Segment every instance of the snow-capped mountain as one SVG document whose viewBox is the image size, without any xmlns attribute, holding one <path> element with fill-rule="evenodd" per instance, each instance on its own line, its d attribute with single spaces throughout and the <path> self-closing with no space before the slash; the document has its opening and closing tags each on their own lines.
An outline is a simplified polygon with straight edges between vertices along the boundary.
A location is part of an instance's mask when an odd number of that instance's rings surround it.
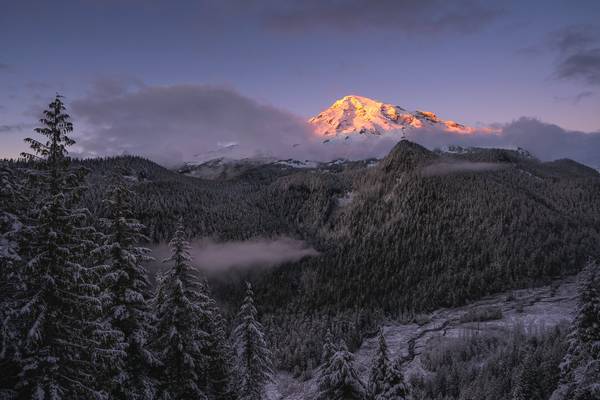
<svg viewBox="0 0 600 400">
<path fill-rule="evenodd" d="M 431 111 L 409 111 L 399 106 L 381 102 L 361 96 L 349 95 L 338 100 L 329 107 L 308 121 L 315 134 L 321 138 L 322 143 L 338 143 L 343 141 L 344 145 L 357 144 L 361 146 L 364 140 L 375 140 L 375 136 L 381 136 L 394 141 L 410 136 L 413 131 L 429 127 L 460 135 L 469 135 L 477 132 L 492 131 L 491 128 L 474 128 L 463 125 L 451 120 L 443 120 Z M 289 168 L 317 168 L 328 167 L 328 160 L 320 159 L 313 159 L 307 143 L 292 145 L 300 151 L 292 155 L 295 159 L 290 158 L 282 159 L 270 153 L 246 148 L 235 142 L 217 143 L 216 148 L 196 154 L 193 160 L 185 162 L 178 171 L 187 175 L 207 179 L 232 178 L 259 166 L 268 165 Z M 345 158 L 356 161 L 356 156 L 348 155 L 347 148 L 343 148 L 334 153 L 335 158 Z M 374 157 L 368 154 L 365 158 Z M 303 152 L 304 147 L 309 150 Z"/>
<path fill-rule="evenodd" d="M 423 111 L 409 111 L 399 106 L 380 102 L 361 96 L 350 95 L 338 100 L 330 107 L 309 120 L 316 134 L 326 137 L 346 136 L 354 134 L 370 134 L 381 135 L 388 132 L 401 132 L 407 129 L 416 129 L 435 126 L 449 132 L 461 134 L 471 134 L 475 132 L 474 128 L 465 126 L 451 120 L 443 120 L 437 117 L 433 112 Z"/>
</svg>

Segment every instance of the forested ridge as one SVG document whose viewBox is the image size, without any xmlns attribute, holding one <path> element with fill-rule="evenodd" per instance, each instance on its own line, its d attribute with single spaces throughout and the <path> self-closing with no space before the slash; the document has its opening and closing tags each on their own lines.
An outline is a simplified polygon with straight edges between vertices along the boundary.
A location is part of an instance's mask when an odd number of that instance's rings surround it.
<svg viewBox="0 0 600 400">
<path fill-rule="evenodd" d="M 351 365 L 350 351 L 387 319 L 417 320 L 420 313 L 461 304 L 497 291 L 546 283 L 552 279 L 579 271 L 588 259 L 597 257 L 600 250 L 600 174 L 569 159 L 543 163 L 520 151 L 495 149 L 470 149 L 456 153 L 433 151 L 404 140 L 375 165 L 359 162 L 302 169 L 273 164 L 258 165 L 228 179 L 206 180 L 185 176 L 137 156 L 76 160 L 67 157 L 69 124 L 38 131 L 50 137 L 48 144 L 31 141 L 34 155 L 20 161 L 2 161 L 2 254 L 5 303 L 16 310 L 30 304 L 22 293 L 47 292 L 47 283 L 35 272 L 41 267 L 49 277 L 63 274 L 64 290 L 78 293 L 58 301 L 67 308 L 83 296 L 89 315 L 99 315 L 116 300 L 138 308 L 140 326 L 130 332 L 109 318 L 87 320 L 74 325 L 74 320 L 57 320 L 52 332 L 73 328 L 72 335 L 99 334 L 97 359 L 86 359 L 81 374 L 94 369 L 98 359 L 108 366 L 113 358 L 126 365 L 124 347 L 136 348 L 146 365 L 147 379 L 134 384 L 137 395 L 163 393 L 168 399 L 210 393 L 209 398 L 235 396 L 228 390 L 217 394 L 214 382 L 223 380 L 227 389 L 238 383 L 247 388 L 245 398 L 261 398 L 247 379 L 257 379 L 262 387 L 271 380 L 271 363 L 304 378 L 327 370 L 328 365 Z M 208 236 L 218 241 L 238 240 L 285 235 L 308 241 L 321 255 L 257 272 L 246 272 L 230 280 L 201 281 L 191 269 L 186 240 Z M 140 234 L 155 242 L 171 241 L 171 268 L 158 278 L 158 288 L 148 287 L 142 250 L 121 238 Z M 71 366 L 61 384 L 69 390 L 99 398 L 118 380 L 131 378 L 100 367 L 108 389 L 69 386 L 69 380 L 87 381 Z M 208 370 L 207 358 L 186 376 L 177 375 L 183 359 L 195 359 L 198 347 L 220 364 L 210 382 L 197 386 L 198 377 Z M 4 340 L 10 344 L 22 329 L 37 329 L 36 320 L 48 306 L 25 310 L 15 330 L 3 323 Z M 175 322 L 181 323 L 181 343 L 170 351 L 166 333 Z M 193 321 L 169 314 L 170 304 L 181 304 L 196 313 Z M 106 295 L 113 285 L 136 285 L 135 297 Z M 107 214 L 106 201 L 117 202 L 117 193 L 126 193 L 121 216 Z M 261 365 L 231 366 L 248 351 L 256 351 Z M 159 364 L 181 385 L 169 387 L 155 373 Z M 19 389 L 32 393 L 36 376 L 15 378 Z M 133 282 L 118 281 L 116 267 L 140 274 Z M 7 347 L 4 353 L 17 358 L 16 364 L 23 362 L 22 349 Z M 252 343 L 243 343 L 242 329 L 260 333 Z M 359 398 L 367 393 L 369 385 L 358 382 L 352 391 Z M 103 278 L 91 286 L 77 280 L 85 275 Z M 226 337 L 235 324 L 237 341 L 230 345 Z M 41 343 L 60 353 L 66 343 Z M 62 115 L 62 103 L 51 110 L 48 119 Z M 326 343 L 328 329 L 341 344 Z M 48 394 L 55 389 L 49 382 L 39 383 Z M 35 339 L 26 350 L 38 357 Z M 59 252 L 52 244 L 53 235 L 60 235 Z M 333 345 L 333 354 L 324 357 L 322 348 Z M 130 257 L 109 252 L 114 248 L 124 249 Z M 53 368 L 29 361 L 24 364 L 38 368 Z M 75 352 L 70 354 L 74 365 L 81 361 Z M 127 338 L 141 331 L 138 343 Z M 117 229 L 119 217 L 129 221 Z M 241 279 L 253 283 L 245 291 Z M 57 300 L 52 295 L 46 301 L 54 306 Z M 329 381 L 323 383 L 323 391 L 330 390 Z M 398 379 L 394 366 L 390 380 Z M 254 297 L 259 305 L 260 315 L 254 307 Z M 2 314 L 4 321 L 15 316 Z"/>
<path fill-rule="evenodd" d="M 0 228 L 0 399 L 142 399 L 262 400 L 266 391 L 265 384 L 272 380 L 271 357 L 255 307 L 250 282 L 239 315 L 234 320 L 234 335 L 230 341 L 226 322 L 212 296 L 208 284 L 193 266 L 187 234 L 181 222 L 177 222 L 169 243 L 170 255 L 165 261 L 167 265 L 152 287 L 146 267 L 151 260 L 151 250 L 140 245 L 148 240 L 144 233 L 147 228 L 134 217 L 132 202 L 138 197 L 130 188 L 131 179 L 145 179 L 140 174 L 135 178 L 120 171 L 112 171 L 103 182 L 104 190 L 91 209 L 84 207 L 83 193 L 88 193 L 94 178 L 85 178 L 88 170 L 68 157 L 68 149 L 76 142 L 70 137 L 74 127 L 58 94 L 45 112 L 36 131 L 42 138 L 25 138 L 32 151 L 22 155 L 27 161 L 19 164 L 3 163 L 0 167 L 1 197 Z M 166 171 L 154 168 L 158 174 Z"/>
<path fill-rule="evenodd" d="M 83 204 L 94 213 L 99 209 L 112 174 L 116 172 L 129 182 L 136 195 L 132 203 L 133 215 L 146 225 L 148 236 L 155 242 L 167 240 L 174 232 L 175 222 L 183 216 L 186 231 L 192 238 L 209 236 L 221 241 L 285 234 L 307 240 L 321 252 L 320 256 L 248 277 L 256 283 L 256 291 L 264 300 L 279 367 L 302 370 L 319 362 L 320 339 L 308 340 L 303 336 L 290 340 L 296 324 L 305 324 L 302 329 L 322 334 L 328 324 L 334 324 L 352 349 L 359 343 L 363 334 L 371 332 L 382 318 L 412 315 L 444 306 L 455 306 L 476 298 L 505 289 L 545 283 L 552 278 L 576 272 L 588 257 L 597 255 L 600 221 L 600 178 L 596 171 L 569 160 L 542 162 L 518 151 L 494 149 L 472 149 L 456 154 L 433 152 L 407 141 L 402 141 L 374 168 L 355 161 L 332 168 L 296 169 L 273 165 L 257 166 L 234 178 L 222 180 L 205 180 L 182 175 L 139 157 L 131 156 L 73 161 L 89 170 L 89 189 L 83 195 Z M 423 173 L 425 167 L 465 161 L 493 163 L 503 168 L 479 171 L 455 171 L 430 175 Z M 240 299 L 239 286 L 231 287 L 216 282 L 215 296 L 226 303 L 229 298 Z M 27 167 L 27 162 L 10 162 L 17 172 Z M 314 361 L 307 362 L 306 351 L 314 355 Z M 291 352 L 288 346 L 290 342 L 298 344 Z M 350 192 L 351 202 L 341 202 Z"/>
</svg>

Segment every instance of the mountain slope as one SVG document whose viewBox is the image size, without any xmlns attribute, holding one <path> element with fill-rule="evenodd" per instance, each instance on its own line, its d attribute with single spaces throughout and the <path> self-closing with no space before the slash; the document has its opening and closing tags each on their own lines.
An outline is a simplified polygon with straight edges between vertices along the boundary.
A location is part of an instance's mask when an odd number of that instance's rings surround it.
<svg viewBox="0 0 600 400">
<path fill-rule="evenodd" d="M 356 134 L 369 134 L 380 135 L 392 132 L 400 132 L 406 129 L 416 129 L 430 127 L 435 127 L 450 132 L 462 134 L 471 134 L 475 132 L 474 128 L 462 125 L 450 120 L 443 120 L 437 117 L 434 113 L 426 111 L 418 111 L 410 112 L 399 106 L 380 102 L 361 96 L 350 95 L 338 100 L 328 108 L 309 120 L 316 134 L 326 137 L 341 136 Z"/>
<path fill-rule="evenodd" d="M 351 189 L 338 198 L 347 200 L 321 209 L 319 229 L 312 228 L 312 240 L 318 243 L 323 256 L 275 270 L 257 286 L 265 298 L 265 303 L 278 305 L 264 310 L 277 318 L 271 326 L 274 348 L 282 368 L 303 370 L 319 362 L 318 350 L 327 328 L 339 332 L 353 346 L 359 345 L 362 334 L 371 332 L 381 319 L 410 315 L 442 307 L 459 306 L 465 302 L 507 289 L 531 286 L 548 282 L 551 278 L 576 272 L 589 256 L 600 254 L 600 176 L 581 173 L 570 177 L 571 167 L 564 176 L 536 161 L 509 150 L 497 150 L 480 158 L 496 162 L 466 161 L 450 154 L 439 155 L 410 142 L 402 142 L 378 165 L 352 177 Z M 318 205 L 326 204 L 314 180 L 326 184 L 319 176 L 305 174 L 303 180 L 296 174 L 294 194 L 279 189 L 281 201 L 295 210 L 299 204 L 315 213 Z M 461 167 L 436 174 L 423 174 L 424 168 L 450 164 Z M 319 332 L 317 342 L 311 344 L 294 332 Z M 311 215 L 305 211 L 303 222 Z"/>
<path fill-rule="evenodd" d="M 437 378 L 430 359 L 433 354 L 448 360 L 447 344 L 455 344 L 474 339 L 486 339 L 494 341 L 491 346 L 478 346 L 475 357 L 467 352 L 461 353 L 459 359 L 464 362 L 473 361 L 478 367 L 473 369 L 480 372 L 488 362 L 491 366 L 497 359 L 493 351 L 500 344 L 517 334 L 531 340 L 548 331 L 555 331 L 572 320 L 576 309 L 577 283 L 573 276 L 559 281 L 554 281 L 551 285 L 496 294 L 458 308 L 445 308 L 420 316 L 419 321 L 387 321 L 382 328 L 389 348 L 389 356 L 392 361 L 402 360 L 402 371 L 407 381 L 423 384 L 423 379 L 433 379 Z M 304 381 L 294 378 L 287 373 L 280 371 L 272 390 L 279 394 L 281 399 L 292 400 L 314 398 L 318 387 L 318 374 Z M 365 339 L 355 354 L 355 366 L 363 381 L 367 383 L 373 358 L 378 348 L 378 335 L 373 335 Z M 472 321 L 468 316 L 486 315 L 488 310 L 495 310 L 497 314 L 488 319 Z M 507 374 L 506 370 L 499 370 L 497 374 Z M 464 374 L 474 374 L 472 370 L 466 370 Z M 469 375 L 471 385 L 477 385 Z M 465 393 L 467 388 L 463 387 L 459 389 Z M 456 371 L 443 371 L 452 374 Z"/>
<path fill-rule="evenodd" d="M 254 283 L 278 367 L 288 370 L 308 371 L 319 363 L 321 342 L 328 327 L 354 347 L 386 317 L 409 316 L 440 307 L 456 306 L 492 293 L 546 282 L 553 277 L 576 272 L 588 256 L 598 254 L 600 238 L 600 174 L 571 161 L 539 162 L 522 151 L 495 149 L 472 149 L 459 154 L 434 152 L 408 141 L 400 141 L 387 157 L 377 163 L 357 163 L 301 169 L 257 166 L 227 180 L 212 181 L 183 176 L 136 157 L 123 157 L 82 162 L 90 171 L 91 190 L 85 195 L 85 204 L 94 212 L 99 209 L 111 173 L 123 173 L 139 196 L 133 204 L 136 217 L 142 221 L 156 242 L 171 237 L 176 221 L 183 217 L 190 237 L 209 237 L 223 241 L 287 235 L 310 242 L 322 255 L 270 269 L 241 274 Z M 213 281 L 214 293 L 226 307 L 234 307 L 242 295 L 239 280 Z"/>
</svg>

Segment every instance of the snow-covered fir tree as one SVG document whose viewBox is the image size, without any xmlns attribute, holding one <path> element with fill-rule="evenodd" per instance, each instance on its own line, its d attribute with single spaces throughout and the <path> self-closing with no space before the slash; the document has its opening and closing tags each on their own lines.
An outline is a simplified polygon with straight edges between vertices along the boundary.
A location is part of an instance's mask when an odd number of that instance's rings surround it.
<svg viewBox="0 0 600 400">
<path fill-rule="evenodd" d="M 373 357 L 368 384 L 368 390 L 371 398 L 379 400 L 381 395 L 384 391 L 390 362 L 389 357 L 387 344 L 383 333 L 383 329 L 380 329 L 378 336 L 378 348 Z"/>
<path fill-rule="evenodd" d="M 157 322 L 155 347 L 158 352 L 162 364 L 160 369 L 162 378 L 159 389 L 159 399 L 208 399 L 205 390 L 208 358 L 205 353 L 211 342 L 210 334 L 206 329 L 210 326 L 212 306 L 210 300 L 204 293 L 201 282 L 190 264 L 189 244 L 186 239 L 183 225 L 179 223 L 173 238 L 170 243 L 171 257 L 167 259 L 173 265 L 159 279 L 159 286 L 155 301 Z"/>
<path fill-rule="evenodd" d="M 530 353 L 525 358 L 518 372 L 514 386 L 512 398 L 514 400 L 534 400 L 543 398 L 538 394 L 537 385 L 536 367 L 532 349 Z"/>
<path fill-rule="evenodd" d="M 335 345 L 333 336 L 329 328 L 325 336 L 322 350 L 321 359 L 323 364 L 328 363 L 337 350 Z"/>
<path fill-rule="evenodd" d="M 345 342 L 341 341 L 336 352 L 332 356 L 330 360 L 324 365 L 319 378 L 317 400 L 365 400 L 367 397 L 367 393 L 363 384 L 354 366 L 354 357 L 347 349 Z"/>
<path fill-rule="evenodd" d="M 208 342 L 204 353 L 206 357 L 207 368 L 205 374 L 205 390 L 209 399 L 220 400 L 230 400 L 235 398 L 235 392 L 233 386 L 233 358 L 232 350 L 229 344 L 226 332 L 226 323 L 219 310 L 215 302 L 210 295 L 207 283 L 204 283 L 202 287 L 208 300 L 209 318 L 208 325 L 206 329 L 208 334 Z"/>
<path fill-rule="evenodd" d="M 157 364 L 157 359 L 149 347 L 149 342 L 152 335 L 154 319 L 150 302 L 152 295 L 144 263 L 151 260 L 149 249 L 138 245 L 149 240 L 143 233 L 144 226 L 132 217 L 131 204 L 134 194 L 119 178 L 115 177 L 114 182 L 105 201 L 107 216 L 102 222 L 106 231 L 104 245 L 102 249 L 108 258 L 107 272 L 103 278 L 103 301 L 104 305 L 103 322 L 119 333 L 116 344 L 124 349 L 123 357 L 118 364 L 113 365 L 107 372 L 107 383 L 112 397 L 130 399 L 154 399 L 156 384 L 151 377 L 151 367 Z"/>
<path fill-rule="evenodd" d="M 552 395 L 551 400 L 585 400 L 600 399 L 600 266 L 595 262 L 589 262 L 580 277 L 578 308 L 573 325 L 573 329 L 569 335 L 569 347 L 561 365 L 561 375 L 559 387 Z"/>
<path fill-rule="evenodd" d="M 377 399 L 390 399 L 403 400 L 409 398 L 409 390 L 408 386 L 405 382 L 404 377 L 401 371 L 401 367 L 399 360 L 390 364 L 386 374 L 384 389 Z"/>
<path fill-rule="evenodd" d="M 96 387 L 98 365 L 92 361 L 91 354 L 103 354 L 103 360 L 116 357 L 119 349 L 102 348 L 96 337 L 110 334 L 94 321 L 101 309 L 98 275 L 90 266 L 94 261 L 90 256 L 96 247 L 94 230 L 88 224 L 89 213 L 84 209 L 77 209 L 78 194 L 84 189 L 83 172 L 70 168 L 67 149 L 75 142 L 69 137 L 73 127 L 60 96 L 57 95 L 40 121 L 43 126 L 34 130 L 46 138 L 42 141 L 26 138 L 34 154 L 22 154 L 34 163 L 30 174 L 39 194 L 31 208 L 37 211 L 32 215 L 30 239 L 24 264 L 17 274 L 23 289 L 19 293 L 18 326 L 20 330 L 19 346 L 21 370 L 16 388 L 21 398 L 44 399 L 102 398 L 106 395 Z"/>
<path fill-rule="evenodd" d="M 23 188 L 12 169 L 3 162 L 0 162 L 0 261 L 8 262 L 20 259 L 18 248 L 18 235 L 23 227 L 19 214 L 19 209 L 23 206 L 19 204 L 24 200 L 22 194 Z M 7 272 L 4 268 L 0 273 Z M 3 295 L 7 295 L 3 290 Z"/>
<path fill-rule="evenodd" d="M 270 350 L 268 349 L 264 335 L 264 330 L 257 318 L 257 310 L 254 304 L 252 287 L 250 283 L 247 283 L 246 295 L 237 317 L 237 324 L 233 332 L 234 347 L 236 355 L 236 381 L 240 400 L 260 400 L 264 399 L 264 392 L 266 384 L 273 381 L 273 374 L 271 356 Z"/>
<path fill-rule="evenodd" d="M 401 400 L 407 398 L 408 392 L 403 376 L 398 365 L 392 362 L 389 357 L 388 347 L 383 332 L 381 328 L 378 337 L 378 347 L 373 359 L 368 382 L 368 388 L 369 398 L 373 400 Z"/>
<path fill-rule="evenodd" d="M 14 394 L 13 390 L 18 372 L 18 331 L 14 319 L 17 307 L 16 296 L 21 288 L 17 279 L 18 270 L 21 266 L 22 259 L 19 254 L 19 243 L 23 229 L 19 211 L 19 203 L 23 200 L 21 195 L 22 187 L 12 169 L 3 162 L 0 162 L 0 372 L 0 398 L 8 397 Z"/>
</svg>

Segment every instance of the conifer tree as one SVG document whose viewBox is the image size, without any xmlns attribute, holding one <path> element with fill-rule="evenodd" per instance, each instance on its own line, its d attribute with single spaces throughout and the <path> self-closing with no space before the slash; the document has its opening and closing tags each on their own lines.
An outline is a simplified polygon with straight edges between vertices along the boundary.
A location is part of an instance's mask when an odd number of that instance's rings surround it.
<svg viewBox="0 0 600 400">
<path fill-rule="evenodd" d="M 171 268 L 159 278 L 158 292 L 155 301 L 157 320 L 156 347 L 162 364 L 161 368 L 160 399 L 207 399 L 204 387 L 206 382 L 207 358 L 205 354 L 210 342 L 210 336 L 206 329 L 211 320 L 211 307 L 210 300 L 202 290 L 202 284 L 190 264 L 189 244 L 186 240 L 183 225 L 179 223 L 170 245 L 172 256 L 165 261 L 173 262 Z"/>
<path fill-rule="evenodd" d="M 377 400 L 405 399 L 407 395 L 407 389 L 401 372 L 399 367 L 390 361 L 388 349 L 383 332 L 381 328 L 378 337 L 378 348 L 374 356 L 369 377 L 368 390 L 370 399 Z"/>
<path fill-rule="evenodd" d="M 368 384 L 369 391 L 371 398 L 379 400 L 378 396 L 383 393 L 385 386 L 385 379 L 386 381 L 390 361 L 389 359 L 388 348 L 383 333 L 383 329 L 380 329 L 378 337 L 378 347 L 373 359 Z"/>
<path fill-rule="evenodd" d="M 271 358 L 271 354 L 267 346 L 262 325 L 257 319 L 257 310 L 254 305 L 253 292 L 250 283 L 247 283 L 246 296 L 237 317 L 238 322 L 233 333 L 234 347 L 236 355 L 236 377 L 240 400 L 260 400 L 264 398 L 264 392 L 266 384 L 273 381 L 273 375 Z"/>
<path fill-rule="evenodd" d="M 33 162 L 34 168 L 29 174 L 35 179 L 39 195 L 31 209 L 40 211 L 32 215 L 31 237 L 25 264 L 18 274 L 24 290 L 20 291 L 19 326 L 21 330 L 19 345 L 21 371 L 17 385 L 18 397 L 40 399 L 103 398 L 105 394 L 96 387 L 96 375 L 98 367 L 90 355 L 97 354 L 105 361 L 117 357 L 120 349 L 102 348 L 96 337 L 112 335 L 93 319 L 101 310 L 98 275 L 90 266 L 95 260 L 89 258 L 95 248 L 95 232 L 87 222 L 89 214 L 86 209 L 77 209 L 78 194 L 84 189 L 83 172 L 70 168 L 67 149 L 75 142 L 69 137 L 73 127 L 61 98 L 58 94 L 40 121 L 43 126 L 34 130 L 45 137 L 45 142 L 27 138 L 34 154 L 22 154 Z"/>
<path fill-rule="evenodd" d="M 17 279 L 18 270 L 22 265 L 22 259 L 19 254 L 19 243 L 23 227 L 19 213 L 18 203 L 22 200 L 20 193 L 22 188 L 12 169 L 3 162 L 0 162 L 0 372 L 0 398 L 8 398 L 14 395 L 13 389 L 17 378 L 18 370 L 18 348 L 17 344 L 18 332 L 14 319 L 17 307 L 16 296 L 20 289 Z"/>
<path fill-rule="evenodd" d="M 233 382 L 232 351 L 227 338 L 225 325 L 225 321 L 217 307 L 216 303 L 212 298 L 206 282 L 203 285 L 204 293 L 208 299 L 208 308 L 210 312 L 207 330 L 208 336 L 208 342 L 205 352 L 207 367 L 205 374 L 206 379 L 205 386 L 205 390 L 210 399 L 221 400 L 229 400 L 234 398 Z"/>
<path fill-rule="evenodd" d="M 336 353 L 336 349 L 331 331 L 328 329 L 325 336 L 321 357 L 322 363 L 326 365 L 330 361 L 332 356 Z"/>
<path fill-rule="evenodd" d="M 580 275 L 578 309 L 573 325 L 573 329 L 569 335 L 569 347 L 561 365 L 561 376 L 559 386 L 552 396 L 551 400 L 587 400 L 600 398 L 600 268 L 597 263 L 591 261 Z"/>
<path fill-rule="evenodd" d="M 536 389 L 536 384 L 537 380 L 533 356 L 533 348 L 530 353 L 526 356 L 517 375 L 515 384 L 514 386 L 512 400 L 533 400 L 540 399 Z"/>
<path fill-rule="evenodd" d="M 332 357 L 329 363 L 322 369 L 318 385 L 318 391 L 317 400 L 363 400 L 367 398 L 367 394 L 363 385 L 353 364 L 354 360 L 353 355 L 348 351 L 344 341 L 341 341 L 337 351 Z"/>
<path fill-rule="evenodd" d="M 109 216 L 102 220 L 107 232 L 103 249 L 110 261 L 103 279 L 104 297 L 104 322 L 118 332 L 118 339 L 124 350 L 124 356 L 119 365 L 114 365 L 108 372 L 108 383 L 112 397 L 131 399 L 151 399 L 155 397 L 156 384 L 151 377 L 151 367 L 157 363 L 155 355 L 149 348 L 149 341 L 152 334 L 154 321 L 150 301 L 152 296 L 146 270 L 142 263 L 152 260 L 149 256 L 150 250 L 137 245 L 149 239 L 143 234 L 144 226 L 132 217 L 130 202 L 134 195 L 124 183 L 116 177 L 105 204 Z"/>
<path fill-rule="evenodd" d="M 13 170 L 3 162 L 0 161 L 0 260 L 6 262 L 18 260 L 20 259 L 18 248 L 19 231 L 23 228 L 23 222 L 21 221 L 19 208 L 23 206 L 18 204 L 24 200 L 21 193 L 23 189 L 22 185 L 18 180 Z M 6 272 L 5 268 L 0 273 Z M 7 293 L 2 290 L 4 296 Z M 3 278 L 2 282 L 6 282 Z"/>
<path fill-rule="evenodd" d="M 378 399 L 394 400 L 403 400 L 409 398 L 409 389 L 404 380 L 404 377 L 401 371 L 401 367 L 399 361 L 390 365 L 386 373 L 385 384 L 383 392 L 379 395 Z"/>
</svg>

